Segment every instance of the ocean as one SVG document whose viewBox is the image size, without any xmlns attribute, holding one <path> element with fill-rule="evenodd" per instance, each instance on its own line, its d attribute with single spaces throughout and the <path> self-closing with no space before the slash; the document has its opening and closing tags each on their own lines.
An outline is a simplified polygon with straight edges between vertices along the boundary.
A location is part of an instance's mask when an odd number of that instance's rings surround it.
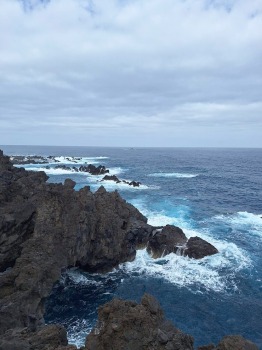
<svg viewBox="0 0 262 350">
<path fill-rule="evenodd" d="M 116 297 L 139 301 L 145 292 L 150 293 L 158 299 L 165 312 L 166 317 L 173 321 L 176 326 L 194 337 L 196 346 L 207 344 L 211 342 L 217 343 L 225 334 L 239 334 L 253 341 L 262 349 L 262 198 L 262 149 L 184 148 L 113 148 L 91 147 L 5 146 L 0 146 L 7 155 L 50 155 L 57 156 L 63 165 L 71 162 L 64 157 L 83 157 L 79 162 L 85 162 L 104 165 L 121 179 L 140 181 L 142 185 L 137 188 L 111 182 L 102 182 L 106 189 L 110 191 L 118 190 L 122 197 L 135 206 L 147 217 L 150 224 L 158 226 L 169 224 L 173 224 L 182 228 L 188 237 L 197 236 L 205 239 L 218 248 L 219 254 L 199 260 L 195 260 L 173 254 L 154 260 L 143 250 L 138 251 L 135 261 L 123 264 L 108 274 L 89 274 L 76 269 L 72 269 L 63 274 L 46 303 L 45 319 L 47 323 L 61 323 L 67 328 L 69 341 L 79 346 L 84 343 L 86 335 L 97 322 L 97 307 Z M 94 192 L 101 184 L 101 176 L 94 176 L 61 169 L 54 169 L 55 164 L 51 164 L 50 169 L 45 169 L 51 182 L 62 182 L 69 177 L 76 181 L 76 190 L 88 184 Z M 45 165 L 26 165 L 26 169 L 41 170 Z"/>
</svg>

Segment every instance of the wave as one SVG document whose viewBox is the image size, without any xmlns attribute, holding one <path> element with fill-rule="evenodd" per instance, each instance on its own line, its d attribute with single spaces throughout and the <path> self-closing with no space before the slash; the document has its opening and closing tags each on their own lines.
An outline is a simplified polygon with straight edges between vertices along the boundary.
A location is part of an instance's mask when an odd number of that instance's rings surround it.
<svg viewBox="0 0 262 350">
<path fill-rule="evenodd" d="M 86 175 L 88 179 L 91 182 L 95 181 L 96 182 L 101 180 L 104 176 L 105 175 L 91 175 L 90 173 L 86 172 L 76 171 L 73 169 L 64 169 L 52 167 L 48 168 L 41 166 L 29 165 L 23 166 L 25 165 L 19 165 L 16 167 L 24 167 L 26 170 L 31 171 L 43 171 L 48 175 L 68 175 L 72 174 L 77 175 L 77 174 L 82 175 Z M 125 169 L 118 167 L 114 167 L 116 168 L 109 168 L 109 171 L 110 175 L 117 175 L 123 172 L 124 170 Z"/>
<path fill-rule="evenodd" d="M 146 249 L 137 251 L 136 259 L 132 262 L 125 263 L 121 266 L 129 274 L 137 274 L 143 276 L 163 278 L 167 281 L 179 287 L 185 287 L 191 290 L 193 293 L 198 292 L 202 293 L 208 291 L 220 292 L 224 293 L 228 291 L 237 291 L 236 274 L 239 271 L 250 266 L 250 260 L 234 243 L 228 244 L 225 242 L 220 242 L 217 246 L 219 250 L 218 254 L 206 257 L 200 260 L 191 259 L 187 257 L 180 256 L 172 253 L 162 258 L 154 259 L 147 253 Z"/>
<path fill-rule="evenodd" d="M 79 164 L 90 163 L 95 164 L 99 163 L 100 160 L 108 159 L 109 157 L 100 156 L 98 157 L 71 157 L 61 156 L 59 157 L 54 157 L 55 162 L 50 162 L 50 164 L 56 163 L 69 164 Z"/>
<path fill-rule="evenodd" d="M 35 167 L 29 166 L 31 167 L 25 167 L 26 170 L 31 171 L 43 171 L 48 175 L 64 175 L 77 174 L 81 174 L 82 175 L 87 173 L 85 172 L 76 172 L 76 171 L 72 169 L 70 170 L 60 169 L 51 168 L 50 166 L 50 169 L 43 167 Z"/>
<path fill-rule="evenodd" d="M 144 215 L 148 217 L 148 223 L 155 226 L 163 226 L 169 224 L 178 226 L 182 228 L 188 238 L 197 236 L 211 243 L 218 249 L 219 253 L 200 260 L 191 259 L 187 257 L 179 256 L 173 253 L 159 259 L 154 259 L 149 256 L 145 250 L 137 252 L 137 256 L 134 262 L 124 264 L 124 268 L 127 268 L 128 273 L 138 273 L 142 276 L 146 276 L 163 278 L 169 282 L 180 287 L 186 287 L 193 292 L 213 291 L 218 292 L 236 291 L 238 289 L 237 284 L 237 274 L 242 270 L 252 268 L 252 263 L 247 252 L 236 245 L 235 243 L 224 240 L 214 238 L 207 230 L 197 230 L 193 229 L 194 223 L 187 219 L 187 209 L 183 206 L 176 208 L 176 216 L 169 216 L 163 211 L 159 212 L 151 211 L 146 207 L 142 199 L 133 202 Z"/>
<path fill-rule="evenodd" d="M 251 233 L 262 238 L 262 214 L 255 214 L 248 212 L 243 211 L 245 212 L 240 211 L 235 214 L 231 215 L 220 215 L 213 217 L 217 220 L 222 221 L 228 223 L 232 226 L 238 230 L 247 232 L 249 234 Z"/>
<path fill-rule="evenodd" d="M 193 178 L 198 176 L 199 174 L 180 173 L 175 173 L 177 172 L 171 173 L 164 173 L 160 172 L 158 173 L 154 173 L 147 175 L 153 177 L 157 177 L 174 178 Z"/>
<path fill-rule="evenodd" d="M 153 189 L 159 189 L 159 187 L 157 186 L 151 186 L 145 185 L 143 184 L 138 187 L 131 186 L 127 184 L 122 182 L 120 183 L 116 183 L 115 181 L 107 180 L 105 181 L 98 181 L 100 182 L 96 184 L 96 188 L 100 187 L 101 185 L 105 187 L 108 190 L 113 190 L 118 189 L 135 191 Z M 131 180 L 126 180 L 129 181 Z"/>
</svg>

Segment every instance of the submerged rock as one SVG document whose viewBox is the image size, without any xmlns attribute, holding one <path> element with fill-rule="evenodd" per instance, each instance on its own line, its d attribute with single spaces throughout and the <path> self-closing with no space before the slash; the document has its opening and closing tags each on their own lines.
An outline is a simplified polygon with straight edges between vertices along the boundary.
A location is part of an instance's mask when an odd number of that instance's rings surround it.
<svg viewBox="0 0 262 350">
<path fill-rule="evenodd" d="M 140 304 L 132 301 L 127 301 L 115 299 L 99 308 L 98 313 L 98 322 L 96 326 L 87 337 L 85 347 L 86 350 L 114 350 L 118 349 L 133 350 L 142 350 L 161 349 L 170 350 L 174 349 L 185 350 L 193 350 L 193 337 L 184 333 L 179 330 L 169 321 L 164 318 L 163 312 L 157 300 L 148 294 L 144 294 Z"/>
</svg>

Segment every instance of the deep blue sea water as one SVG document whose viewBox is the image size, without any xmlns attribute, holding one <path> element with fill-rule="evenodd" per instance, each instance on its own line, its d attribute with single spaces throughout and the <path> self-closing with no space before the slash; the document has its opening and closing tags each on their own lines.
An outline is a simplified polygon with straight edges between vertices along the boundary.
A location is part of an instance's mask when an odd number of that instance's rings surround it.
<svg viewBox="0 0 262 350">
<path fill-rule="evenodd" d="M 111 191 L 117 189 L 125 199 L 133 204 L 147 216 L 151 224 L 157 225 L 174 224 L 181 227 L 188 237 L 197 235 L 209 241 L 219 249 L 219 254 L 198 261 L 172 254 L 157 260 L 151 259 L 144 250 L 138 252 L 135 262 L 124 264 L 112 272 L 104 275 L 89 274 L 76 270 L 71 270 L 62 276 L 60 283 L 55 286 L 52 294 L 47 302 L 46 321 L 62 323 L 66 326 L 70 341 L 79 345 L 83 343 L 86 333 L 94 326 L 97 316 L 96 307 L 116 297 L 139 301 L 144 292 L 150 293 L 158 298 L 168 318 L 172 320 L 178 328 L 194 336 L 196 346 L 218 341 L 225 334 L 240 334 L 252 340 L 262 349 L 262 201 L 262 149 L 218 149 L 184 148 L 103 148 L 81 147 L 0 146 L 8 154 L 27 154 L 86 157 L 85 162 L 105 165 L 120 178 L 140 181 L 143 185 L 138 189 L 112 183 L 105 183 L 105 187 Z M 89 184 L 94 191 L 101 185 L 100 178 L 58 170 L 51 169 L 47 171 L 51 182 L 63 182 L 68 176 L 77 182 L 76 189 Z M 44 165 L 30 165 L 25 168 L 41 169 Z M 61 157 L 62 162 L 68 162 Z"/>
</svg>

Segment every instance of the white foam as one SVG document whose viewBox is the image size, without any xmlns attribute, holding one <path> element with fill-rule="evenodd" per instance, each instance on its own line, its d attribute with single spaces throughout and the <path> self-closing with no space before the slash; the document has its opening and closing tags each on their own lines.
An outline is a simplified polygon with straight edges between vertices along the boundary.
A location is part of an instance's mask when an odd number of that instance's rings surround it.
<svg viewBox="0 0 262 350">
<path fill-rule="evenodd" d="M 193 178 L 198 176 L 199 174 L 180 173 L 175 172 L 173 173 L 166 173 L 160 172 L 158 173 L 154 173 L 147 175 L 153 177 L 157 177 L 174 178 Z"/>
<path fill-rule="evenodd" d="M 123 168 L 119 167 L 112 167 L 114 168 L 109 168 L 109 175 L 117 175 L 123 173 L 125 170 Z"/>
<path fill-rule="evenodd" d="M 85 172 L 76 172 L 74 169 L 68 170 L 57 168 L 59 169 L 52 168 L 48 169 L 44 167 L 24 167 L 29 171 L 43 171 L 48 175 L 65 175 L 76 174 L 80 174 L 84 175 L 87 173 Z"/>
<path fill-rule="evenodd" d="M 69 320 L 70 326 L 67 335 L 68 339 L 68 343 L 71 344 L 76 345 L 79 349 L 79 347 L 84 346 L 86 337 L 91 331 L 93 327 L 92 323 L 87 319 L 80 319 L 82 318 L 78 319 Z"/>
<path fill-rule="evenodd" d="M 55 161 L 60 163 L 67 164 L 82 164 L 86 163 L 91 164 L 89 163 L 95 164 L 99 163 L 99 161 L 104 159 L 108 159 L 108 157 L 98 156 L 100 157 L 71 157 L 62 156 L 58 157 L 54 157 Z M 49 163 L 53 163 L 52 161 Z"/>
<path fill-rule="evenodd" d="M 260 215 L 247 212 L 237 212 L 236 214 L 230 215 L 224 215 L 216 216 L 215 219 L 220 220 L 229 224 L 237 229 L 242 231 L 246 231 L 248 235 L 253 234 L 262 238 L 262 214 L 260 214 Z"/>
<path fill-rule="evenodd" d="M 160 212 L 149 211 L 144 205 L 144 202 L 140 200 L 134 203 L 143 214 L 148 217 L 148 223 L 155 226 L 163 226 L 169 224 L 178 226 L 182 228 L 188 238 L 197 236 L 209 242 L 217 248 L 219 253 L 199 260 L 191 259 L 187 257 L 182 257 L 172 253 L 160 259 L 152 259 L 145 250 L 137 252 L 137 257 L 133 263 L 124 264 L 128 271 L 128 273 L 137 272 L 142 275 L 160 277 L 180 287 L 186 287 L 190 289 L 194 292 L 202 290 L 212 290 L 218 292 L 224 292 L 228 290 L 237 290 L 236 278 L 235 274 L 239 271 L 251 267 L 252 263 L 246 251 L 242 250 L 234 243 L 216 239 L 207 231 L 203 230 L 197 230 L 192 229 L 191 224 L 183 216 L 183 212 L 179 209 L 176 217 L 169 217 L 164 211 Z"/>
<path fill-rule="evenodd" d="M 145 276 L 163 278 L 176 286 L 189 288 L 193 292 L 202 292 L 211 290 L 217 292 L 225 292 L 229 289 L 237 290 L 237 286 L 235 282 L 235 273 L 241 269 L 248 266 L 250 262 L 248 258 L 233 244 L 228 245 L 224 244 L 220 244 L 218 248 L 220 251 L 218 254 L 204 258 L 200 260 L 192 259 L 174 254 L 174 252 L 162 258 L 154 259 L 146 252 L 146 249 L 138 251 L 134 262 L 126 263 L 122 265 L 123 269 L 127 270 L 128 274 L 134 273 L 138 273 Z M 222 272 L 226 269 L 227 273 Z"/>
<path fill-rule="evenodd" d="M 101 179 L 106 175 L 91 175 L 90 173 L 81 171 L 75 171 L 73 168 L 69 170 L 60 168 L 57 168 L 56 170 L 55 166 L 57 166 L 57 163 L 51 163 L 54 167 L 47 168 L 44 166 L 37 166 L 29 164 L 30 165 L 16 165 L 16 167 L 24 167 L 26 170 L 31 171 L 43 171 L 48 175 L 68 175 L 72 174 L 76 175 L 78 174 L 82 175 L 86 175 L 89 182 L 95 182 L 103 180 Z M 117 167 L 109 169 L 109 175 L 116 175 L 121 173 L 125 170 L 124 169 L 119 167 Z"/>
<path fill-rule="evenodd" d="M 84 273 L 77 269 L 73 268 L 74 269 L 70 269 L 67 271 L 67 275 L 73 283 L 80 285 L 92 285 L 99 286 L 103 285 L 103 282 L 101 281 L 96 281 L 93 279 L 89 279 Z"/>
<path fill-rule="evenodd" d="M 135 187 L 123 182 L 119 183 L 114 182 L 116 181 L 110 180 L 106 180 L 102 181 L 99 181 L 99 184 L 97 184 L 97 188 L 98 187 L 102 185 L 107 189 L 109 190 L 122 189 L 135 190 L 133 191 L 152 189 L 157 189 L 160 187 L 154 186 L 149 186 L 142 184 L 138 186 L 140 187 Z M 130 182 L 132 180 L 125 180 Z"/>
</svg>

